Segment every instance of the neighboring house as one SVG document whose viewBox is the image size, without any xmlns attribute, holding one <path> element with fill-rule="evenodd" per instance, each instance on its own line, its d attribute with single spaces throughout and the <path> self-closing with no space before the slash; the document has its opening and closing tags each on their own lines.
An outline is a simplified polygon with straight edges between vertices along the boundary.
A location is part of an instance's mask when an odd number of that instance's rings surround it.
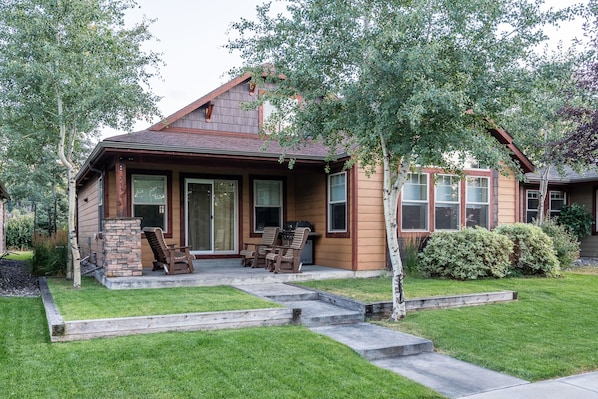
<svg viewBox="0 0 598 399">
<path fill-rule="evenodd" d="M 598 166 L 580 174 L 567 167 L 562 175 L 554 168 L 550 171 L 548 191 L 545 202 L 545 209 L 552 218 L 559 215 L 562 205 L 575 203 L 584 205 L 594 220 L 591 236 L 586 237 L 581 240 L 581 256 L 590 257 L 598 257 L 598 233 L 596 224 L 598 217 Z M 539 185 L 540 179 L 538 174 L 527 173 L 527 183 L 521 185 L 520 197 L 522 205 L 521 210 L 522 220 L 530 221 L 537 216 L 537 210 L 539 199 Z"/>
<path fill-rule="evenodd" d="M 107 138 L 98 144 L 78 174 L 78 234 L 83 256 L 102 266 L 103 246 L 102 221 L 111 218 L 142 217 L 142 226 L 161 226 L 169 244 L 189 245 L 196 259 L 238 257 L 243 242 L 256 241 L 265 225 L 285 226 L 287 221 L 307 221 L 314 227 L 313 264 L 353 270 L 380 270 L 386 267 L 386 242 L 381 190 L 382 172 L 369 176 L 358 167 L 342 170 L 347 154 L 338 153 L 333 161 L 327 160 L 328 150 L 317 143 L 308 143 L 301 149 L 285 149 L 286 156 L 296 160 L 291 170 L 287 161 L 279 163 L 282 150 L 277 143 L 265 141 L 259 134 L 260 125 L 268 111 L 267 107 L 251 110 L 243 110 L 240 104 L 253 100 L 254 89 L 249 83 L 249 74 L 232 80 L 144 131 Z M 424 170 L 424 175 L 413 175 L 406 186 L 400 211 L 401 231 L 426 234 L 437 229 L 452 229 L 467 224 L 478 224 L 488 227 L 518 221 L 518 182 L 512 177 L 502 177 L 492 170 L 473 168 L 466 172 L 473 177 L 463 182 L 443 173 L 440 180 L 442 188 L 433 188 L 434 174 L 440 171 Z M 509 147 L 526 172 L 533 170 L 531 164 L 514 145 L 510 136 L 499 128 L 493 132 L 499 144 Z M 153 255 L 146 241 L 142 239 L 142 262 L 144 269 L 152 266 Z"/>
<path fill-rule="evenodd" d="M 6 242 L 5 227 L 5 201 L 11 200 L 10 199 L 8 192 L 2 183 L 0 181 L 0 255 L 1 255 L 7 252 Z"/>
</svg>

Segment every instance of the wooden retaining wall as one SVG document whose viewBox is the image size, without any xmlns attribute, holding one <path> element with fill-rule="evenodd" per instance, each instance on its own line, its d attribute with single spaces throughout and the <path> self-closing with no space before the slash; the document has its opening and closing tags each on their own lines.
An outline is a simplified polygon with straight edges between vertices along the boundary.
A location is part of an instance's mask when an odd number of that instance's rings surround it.
<svg viewBox="0 0 598 399">
<path fill-rule="evenodd" d="M 300 309 L 282 308 L 272 308 L 249 310 L 161 315 L 73 321 L 64 321 L 59 312 L 54 302 L 45 278 L 40 278 L 40 288 L 47 316 L 51 342 L 58 342 L 82 340 L 103 337 L 109 337 L 171 331 L 186 331 L 209 330 L 267 326 L 277 326 L 298 323 L 300 316 Z"/>
</svg>

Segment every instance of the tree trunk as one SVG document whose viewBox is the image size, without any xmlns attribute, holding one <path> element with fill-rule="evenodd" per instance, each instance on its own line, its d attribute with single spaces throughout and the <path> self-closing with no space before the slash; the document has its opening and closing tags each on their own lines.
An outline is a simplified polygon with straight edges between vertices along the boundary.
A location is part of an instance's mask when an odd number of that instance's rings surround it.
<svg viewBox="0 0 598 399">
<path fill-rule="evenodd" d="M 400 254 L 397 225 L 398 198 L 409 168 L 409 156 L 405 156 L 401 165 L 395 169 L 391 161 L 391 157 L 386 146 L 386 142 L 381 135 L 381 142 L 383 154 L 384 181 L 383 196 L 383 200 L 388 251 L 393 270 L 392 287 L 393 307 L 390 319 L 395 322 L 406 317 L 406 311 L 403 282 L 404 276 L 404 271 Z"/>
<path fill-rule="evenodd" d="M 548 190 L 549 178 L 551 167 L 550 165 L 547 165 L 540 176 L 539 193 L 539 202 L 537 212 L 536 224 L 541 225 L 545 219 L 546 213 L 545 204 L 547 196 Z"/>
<path fill-rule="evenodd" d="M 71 158 L 75 139 L 76 131 L 73 127 L 71 131 L 70 140 L 68 140 L 68 151 L 65 151 L 67 140 L 67 126 L 64 120 L 63 103 L 59 92 L 57 92 L 57 107 L 61 122 L 59 127 L 60 131 L 60 139 L 58 147 L 58 154 L 61 161 L 67 170 L 68 188 L 68 226 L 69 246 L 67 266 L 67 279 L 73 278 L 73 287 L 78 289 L 81 285 L 80 254 L 76 231 L 76 187 L 75 168 Z"/>
</svg>

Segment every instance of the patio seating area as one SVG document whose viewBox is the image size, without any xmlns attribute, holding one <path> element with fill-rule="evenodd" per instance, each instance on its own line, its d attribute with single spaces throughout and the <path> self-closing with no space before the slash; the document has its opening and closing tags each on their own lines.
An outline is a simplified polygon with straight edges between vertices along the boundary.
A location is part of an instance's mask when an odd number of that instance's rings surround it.
<svg viewBox="0 0 598 399">
<path fill-rule="evenodd" d="M 313 280 L 344 278 L 365 278 L 379 276 L 384 270 L 360 271 L 355 271 L 312 265 L 304 265 L 300 273 L 290 273 L 274 274 L 263 268 L 252 268 L 240 266 L 240 258 L 229 258 L 227 259 L 204 259 L 194 260 L 194 273 L 188 274 L 167 275 L 162 271 L 153 271 L 149 269 L 143 269 L 142 276 L 124 277 L 106 277 L 101 268 L 95 272 L 95 278 L 109 289 L 161 288 L 182 287 L 252 284 L 279 283 Z"/>
</svg>

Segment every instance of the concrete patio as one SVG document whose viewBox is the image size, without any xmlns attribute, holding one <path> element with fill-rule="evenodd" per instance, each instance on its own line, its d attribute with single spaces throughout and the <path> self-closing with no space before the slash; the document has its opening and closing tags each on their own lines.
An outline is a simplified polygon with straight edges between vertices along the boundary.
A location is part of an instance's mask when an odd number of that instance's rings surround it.
<svg viewBox="0 0 598 399">
<path fill-rule="evenodd" d="M 95 270 L 95 278 L 105 286 L 110 289 L 160 288 L 212 286 L 225 285 L 241 285 L 274 283 L 295 282 L 313 280 L 347 278 L 362 278 L 375 277 L 387 272 L 383 270 L 363 271 L 353 271 L 314 265 L 304 265 L 299 273 L 282 273 L 276 274 L 269 272 L 262 268 L 241 267 L 239 257 L 229 259 L 204 259 L 194 260 L 195 273 L 189 274 L 166 275 L 161 271 L 153 271 L 144 268 L 142 276 L 126 277 L 106 277 L 102 269 Z"/>
</svg>

